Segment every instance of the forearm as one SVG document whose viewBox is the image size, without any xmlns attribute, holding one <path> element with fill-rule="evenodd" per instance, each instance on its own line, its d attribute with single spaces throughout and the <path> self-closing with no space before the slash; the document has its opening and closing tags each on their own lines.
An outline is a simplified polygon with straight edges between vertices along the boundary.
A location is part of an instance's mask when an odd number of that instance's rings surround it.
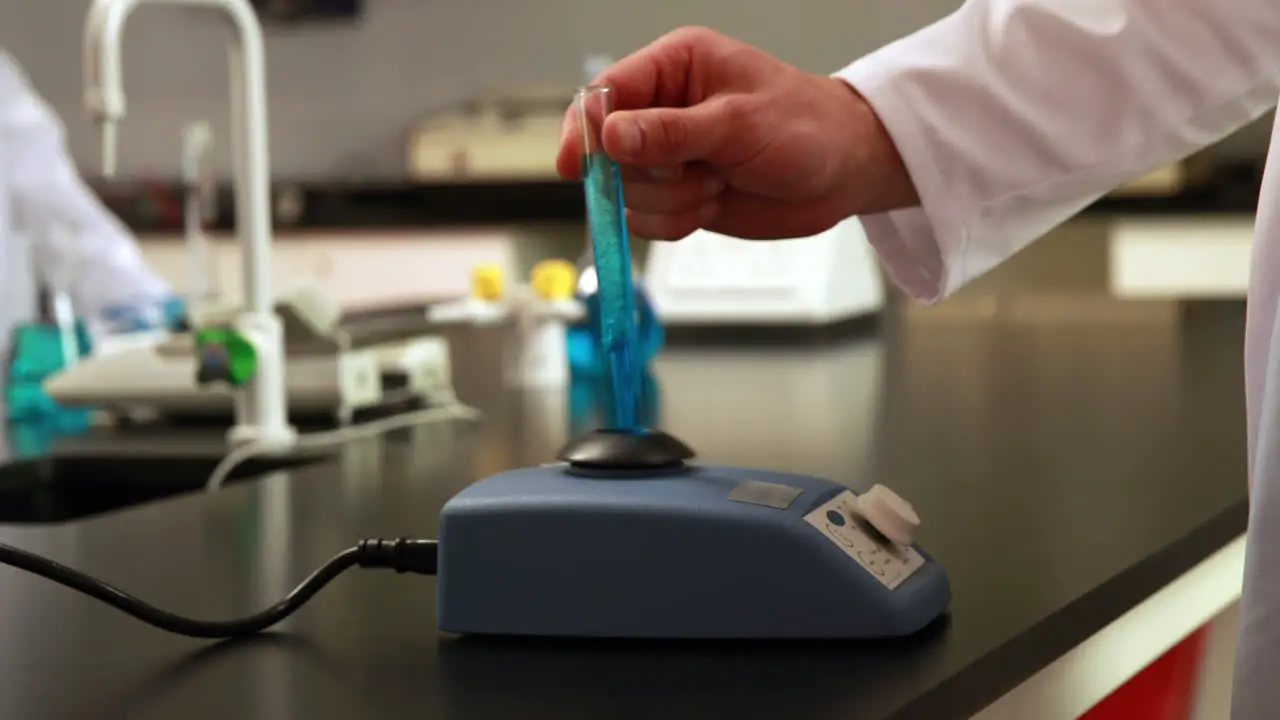
<svg viewBox="0 0 1280 720">
<path fill-rule="evenodd" d="M 890 272 L 919 299 L 937 300 L 994 266 L 1123 181 L 1208 145 L 1258 116 L 1275 102 L 1280 54 L 1280 15 L 1267 0 L 1002 0 L 972 0 L 950 17 L 859 61 L 838 74 L 866 98 L 900 154 L 920 198 L 920 208 L 864 217 L 864 223 L 881 254 L 893 256 Z"/>
</svg>

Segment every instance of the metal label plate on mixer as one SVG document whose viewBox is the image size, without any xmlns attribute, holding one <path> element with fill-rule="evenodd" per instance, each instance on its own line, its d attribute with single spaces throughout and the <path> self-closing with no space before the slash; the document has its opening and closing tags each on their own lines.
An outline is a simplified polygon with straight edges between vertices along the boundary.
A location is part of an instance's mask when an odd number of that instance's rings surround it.
<svg viewBox="0 0 1280 720">
<path fill-rule="evenodd" d="M 754 480 L 748 480 L 739 484 L 729 493 L 728 500 L 755 504 L 782 510 L 787 509 L 794 500 L 801 494 L 803 490 L 788 485 Z"/>
<path fill-rule="evenodd" d="M 857 519 L 856 497 L 852 491 L 845 491 L 815 509 L 805 516 L 805 520 L 834 543 L 888 589 L 895 589 L 924 565 L 924 558 L 912 547 L 897 547 L 877 537 Z"/>
</svg>

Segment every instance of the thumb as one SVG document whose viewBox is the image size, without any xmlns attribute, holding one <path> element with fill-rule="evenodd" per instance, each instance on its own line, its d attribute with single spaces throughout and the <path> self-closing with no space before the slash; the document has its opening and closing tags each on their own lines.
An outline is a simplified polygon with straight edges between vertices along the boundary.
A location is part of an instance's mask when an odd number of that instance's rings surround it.
<svg viewBox="0 0 1280 720">
<path fill-rule="evenodd" d="M 604 150 L 619 163 L 652 166 L 676 165 L 708 159 L 718 148 L 726 132 L 725 114 L 719 103 L 707 102 L 685 108 L 653 108 L 614 112 L 607 117 L 603 131 Z"/>
</svg>

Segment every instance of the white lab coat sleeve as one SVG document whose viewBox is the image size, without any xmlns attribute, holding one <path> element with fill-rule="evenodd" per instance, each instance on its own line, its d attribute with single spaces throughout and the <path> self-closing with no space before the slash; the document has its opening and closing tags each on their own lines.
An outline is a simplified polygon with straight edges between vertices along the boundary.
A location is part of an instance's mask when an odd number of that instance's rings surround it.
<svg viewBox="0 0 1280 720">
<path fill-rule="evenodd" d="M 37 94 L 11 58 L 0 53 L 0 146 L 3 150 L 3 171 L 19 221 L 35 244 L 33 256 L 45 267 L 36 270 L 48 272 L 48 265 L 55 264 L 67 274 L 69 290 L 80 314 L 96 317 L 107 305 L 157 299 L 171 292 L 166 283 L 148 268 L 130 230 L 106 208 L 81 177 L 65 145 L 64 126 L 46 102 Z"/>
<path fill-rule="evenodd" d="M 877 112 L 901 154 L 921 198 L 919 207 L 861 217 L 868 237 L 895 283 L 918 300 L 935 303 L 990 269 L 1121 184 L 1213 142 L 1261 115 L 1276 102 L 1280 72 L 1280 7 L 1272 0 L 969 0 L 954 13 L 851 64 L 836 75 L 858 90 Z"/>
</svg>

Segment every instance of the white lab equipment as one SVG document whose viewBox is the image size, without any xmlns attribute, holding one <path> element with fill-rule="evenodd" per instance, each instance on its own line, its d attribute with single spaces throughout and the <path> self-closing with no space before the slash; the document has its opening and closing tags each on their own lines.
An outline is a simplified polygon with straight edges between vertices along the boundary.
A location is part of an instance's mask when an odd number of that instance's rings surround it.
<svg viewBox="0 0 1280 720">
<path fill-rule="evenodd" d="M 121 48 L 125 22 L 135 8 L 144 4 L 162 4 L 221 11 L 237 32 L 228 53 L 232 86 L 231 139 L 235 159 L 237 232 L 244 247 L 245 305 L 235 318 L 234 329 L 252 344 L 257 358 L 255 373 L 235 395 L 236 421 L 229 434 L 230 443 L 285 449 L 294 446 L 297 431 L 289 424 L 284 373 L 284 338 L 281 320 L 273 310 L 270 195 L 266 78 L 263 35 L 256 11 L 247 0 L 95 0 L 89 11 L 85 29 L 86 102 L 101 131 L 104 175 L 114 174 L 117 162 L 116 125 L 125 116 Z M 194 376 L 194 364 L 186 370 Z"/>
<path fill-rule="evenodd" d="M 285 383 L 289 412 L 297 417 L 329 418 L 345 426 L 359 410 L 419 401 L 433 407 L 456 405 L 447 340 L 437 335 L 410 332 L 390 333 L 383 339 L 360 339 L 339 325 L 340 310 L 330 296 L 311 286 L 304 285 L 281 297 L 275 308 L 283 320 L 285 344 Z M 221 385 L 202 385 L 197 378 L 197 341 L 191 333 L 125 333 L 109 353 L 98 352 L 46 380 L 43 388 L 52 399 L 69 406 L 90 406 L 128 418 L 205 418 L 217 420 L 234 416 L 234 389 Z M 215 325 L 233 320 L 236 308 L 206 311 L 206 320 Z"/>
<path fill-rule="evenodd" d="M 406 168 L 411 179 L 422 182 L 455 182 L 460 181 L 509 182 L 542 181 L 556 178 L 555 160 L 564 110 L 572 101 L 572 90 L 535 88 L 505 95 L 485 95 L 466 101 L 459 106 L 435 112 L 419 121 L 411 131 L 406 150 Z"/>
<path fill-rule="evenodd" d="M 884 281 L 875 253 L 866 241 L 860 222 L 855 217 L 811 237 L 769 242 L 746 241 L 700 229 L 679 242 L 651 243 L 645 271 L 646 288 L 660 320 L 667 326 L 825 326 L 881 312 L 885 301 Z"/>
<path fill-rule="evenodd" d="M 72 406 L 93 406 L 134 418 L 158 415 L 221 416 L 232 412 L 237 389 L 221 385 L 203 385 L 197 380 L 197 346 L 192 333 L 178 333 L 92 357 L 48 379 L 44 389 L 55 401 Z M 327 296 L 310 287 L 302 287 L 280 299 L 274 310 L 284 317 L 282 337 L 287 338 L 287 369 L 284 386 L 290 410 L 300 414 L 330 415 L 346 423 L 355 411 L 382 402 L 381 361 L 380 348 L 373 346 L 353 348 L 348 335 L 337 328 L 338 310 Z M 231 320 L 235 309 L 220 317 L 211 312 L 206 319 L 212 323 Z"/>
<path fill-rule="evenodd" d="M 551 260 L 537 263 L 531 273 L 529 286 L 518 285 L 508 290 L 504 288 L 501 268 L 489 265 L 476 268 L 473 273 L 472 294 L 466 298 L 434 305 L 428 309 L 428 319 L 437 324 L 468 324 L 487 326 L 513 320 L 515 328 L 505 336 L 506 344 L 503 351 L 503 380 L 512 387 L 529 388 L 561 387 L 567 384 L 570 375 L 567 346 L 567 324 L 586 318 L 586 308 L 572 296 L 577 277 L 573 264 L 562 260 Z"/>
</svg>

